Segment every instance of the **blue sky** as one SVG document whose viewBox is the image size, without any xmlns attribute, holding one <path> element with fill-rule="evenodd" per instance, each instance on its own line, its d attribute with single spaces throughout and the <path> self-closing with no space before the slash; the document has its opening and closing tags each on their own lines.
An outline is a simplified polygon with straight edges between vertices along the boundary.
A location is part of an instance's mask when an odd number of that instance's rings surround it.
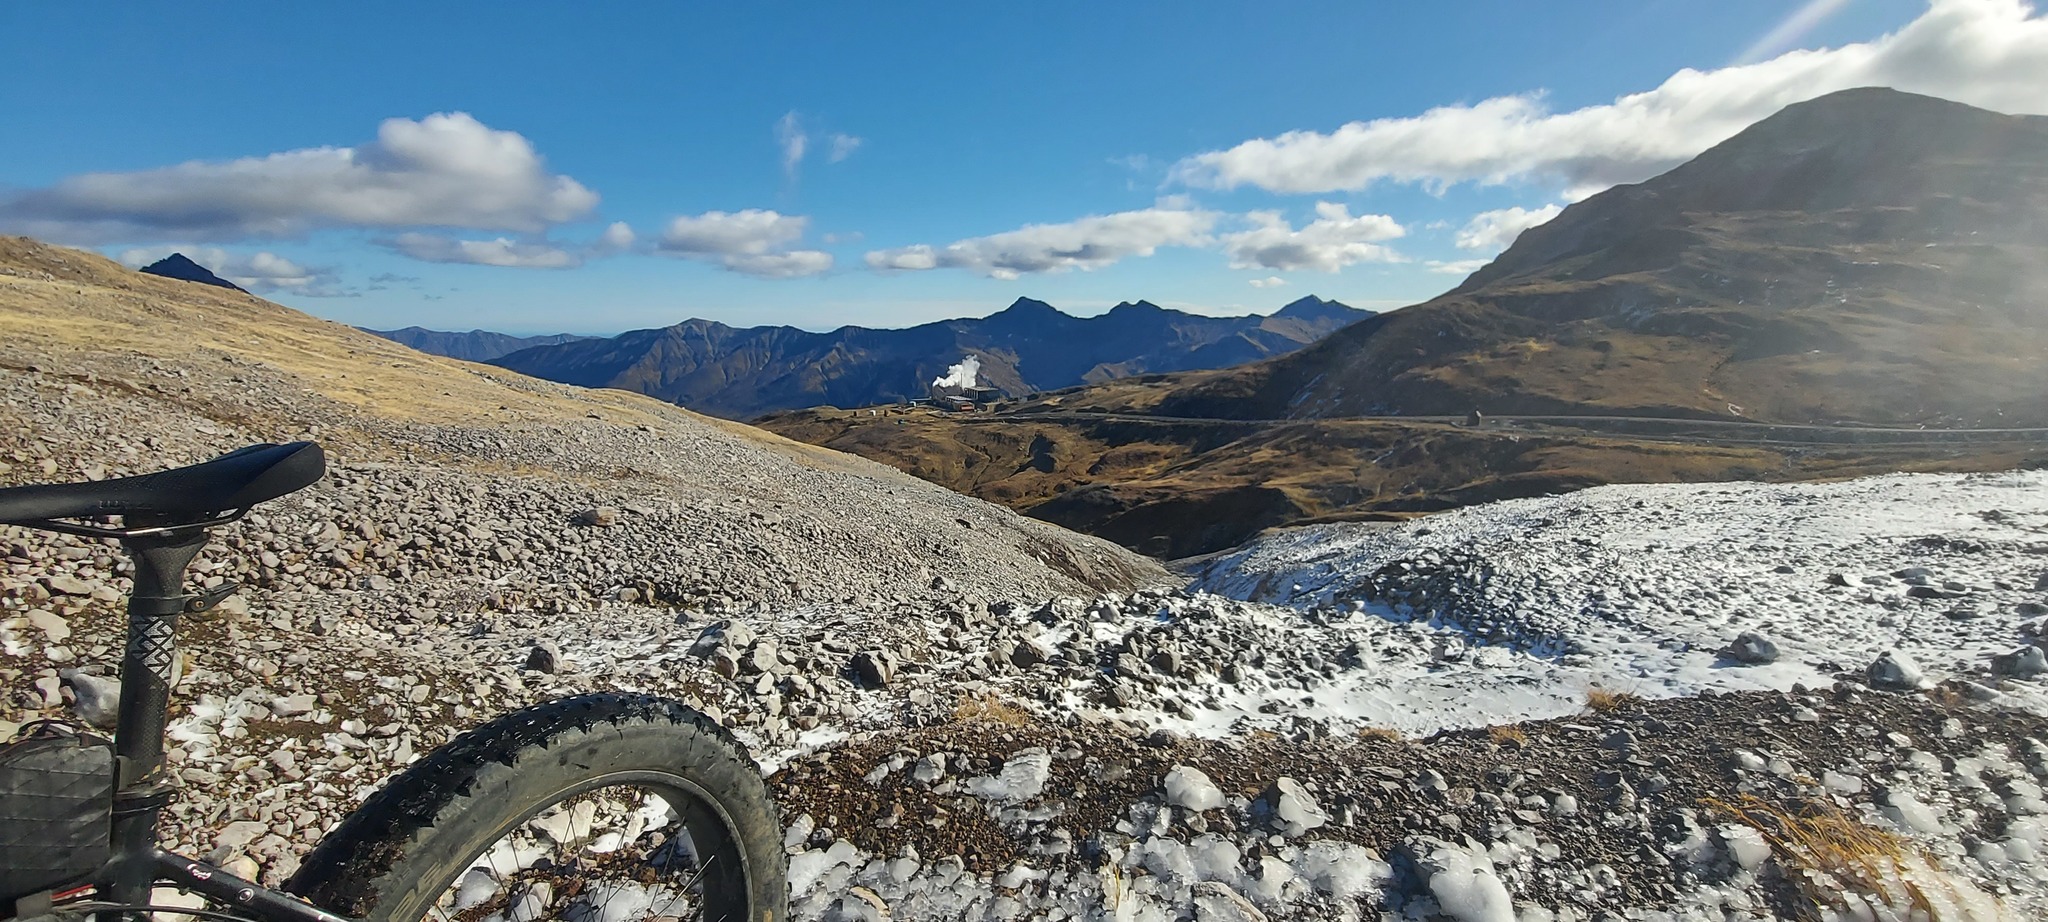
<svg viewBox="0 0 2048 922">
<path fill-rule="evenodd" d="M 895 326 L 992 311 L 1027 295 L 1085 314 L 1136 298 L 1211 313 L 1267 312 L 1307 292 L 1382 309 L 1437 295 L 1555 208 L 1606 186 L 1652 176 L 1793 100 L 1875 82 L 2013 111 L 2034 111 L 2048 94 L 2048 23 L 2019 0 L 1563 3 L 685 4 L 359 3 L 0 4 L 0 227 L 136 261 L 180 248 L 280 302 L 347 323 L 521 332 L 614 332 L 701 316 L 736 324 Z"/>
</svg>

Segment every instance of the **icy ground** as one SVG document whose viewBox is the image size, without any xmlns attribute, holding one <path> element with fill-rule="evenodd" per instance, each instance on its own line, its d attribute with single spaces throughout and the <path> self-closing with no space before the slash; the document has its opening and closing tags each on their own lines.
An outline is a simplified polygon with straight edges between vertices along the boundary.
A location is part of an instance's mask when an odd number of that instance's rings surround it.
<svg viewBox="0 0 2048 922">
<path fill-rule="evenodd" d="M 1961 676 L 1989 685 L 1996 673 L 2028 670 L 1993 660 L 2026 647 L 2041 631 L 2048 603 L 2048 471 L 1961 475 L 1895 475 L 1823 484 L 1621 485 L 1469 508 L 1399 525 L 1331 525 L 1272 534 L 1202 566 L 1193 583 L 1200 590 L 1309 610 L 1362 647 L 1363 663 L 1309 689 L 1227 690 L 1222 707 L 1180 724 L 1206 731 L 1284 701 L 1288 713 L 1419 732 L 1566 715 L 1582 708 L 1590 688 L 1660 698 L 1739 690 L 1828 686 L 1842 673 L 1860 674 L 1887 651 L 1919 685 Z M 1749 665 L 1723 653 L 1744 631 L 1759 634 L 1779 650 L 1775 662 Z M 2048 693 L 2031 681 L 1977 694 L 2048 714 Z"/>
</svg>

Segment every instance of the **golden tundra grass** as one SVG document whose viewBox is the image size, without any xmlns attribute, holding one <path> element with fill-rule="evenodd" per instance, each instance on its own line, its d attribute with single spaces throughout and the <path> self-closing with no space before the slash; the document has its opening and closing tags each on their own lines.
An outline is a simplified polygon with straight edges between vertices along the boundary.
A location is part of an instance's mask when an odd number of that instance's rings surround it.
<svg viewBox="0 0 2048 922">
<path fill-rule="evenodd" d="M 425 354 L 343 324 L 319 319 L 242 292 L 137 273 L 95 254 L 44 244 L 29 238 L 0 236 L 0 274 L 0 340 L 37 354 L 96 353 L 191 362 L 223 353 L 262 363 L 289 376 L 308 391 L 333 401 L 344 411 L 387 420 L 452 425 L 559 424 L 595 416 L 609 423 L 667 428 L 682 420 L 708 425 L 751 442 L 773 446 L 816 467 L 883 477 L 882 468 L 741 424 L 698 415 L 643 395 L 609 389 L 576 389 L 535 381 L 504 369 Z"/>
<path fill-rule="evenodd" d="M 1909 852 L 1910 845 L 1894 833 L 1861 823 L 1830 802 L 1812 802 L 1791 810 L 1751 794 L 1742 794 L 1732 802 L 1708 797 L 1701 803 L 1713 811 L 1758 831 L 1798 885 L 1805 902 L 1801 907 L 1803 918 L 1821 919 L 1823 907 L 1848 908 L 1838 887 L 1847 887 L 1893 902 L 1903 897 L 1922 918 L 1937 922 L 1945 918 L 1936 905 L 1949 905 L 1949 899 L 1933 900 L 1908 863 L 1934 868 L 1933 860 Z"/>
<path fill-rule="evenodd" d="M 1642 702 L 1641 696 L 1631 692 L 1622 692 L 1596 687 L 1587 690 L 1587 706 L 1597 712 L 1605 713 Z"/>
<path fill-rule="evenodd" d="M 965 696 L 956 705 L 953 712 L 954 720 L 962 722 L 990 722 L 1019 727 L 1029 725 L 1032 716 L 1025 710 L 1002 699 L 991 692 L 985 692 L 977 696 Z"/>
</svg>

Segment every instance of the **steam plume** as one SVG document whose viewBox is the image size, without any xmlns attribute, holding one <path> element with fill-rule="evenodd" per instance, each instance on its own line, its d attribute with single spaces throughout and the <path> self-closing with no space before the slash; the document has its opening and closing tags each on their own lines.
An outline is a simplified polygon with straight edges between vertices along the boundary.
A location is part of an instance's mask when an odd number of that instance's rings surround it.
<svg viewBox="0 0 2048 922">
<path fill-rule="evenodd" d="M 960 362 L 950 366 L 946 375 L 932 381 L 932 387 L 947 387 L 970 388 L 976 386 L 980 364 L 979 356 L 968 355 Z"/>
</svg>

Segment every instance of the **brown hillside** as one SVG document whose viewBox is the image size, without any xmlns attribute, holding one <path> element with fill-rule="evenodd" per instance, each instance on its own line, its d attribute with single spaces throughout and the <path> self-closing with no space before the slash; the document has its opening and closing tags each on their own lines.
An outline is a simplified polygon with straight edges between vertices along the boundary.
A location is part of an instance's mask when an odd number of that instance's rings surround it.
<svg viewBox="0 0 2048 922">
<path fill-rule="evenodd" d="M 1429 302 L 1369 318 L 1289 356 L 1216 371 L 1144 376 L 1046 394 L 1017 408 L 1010 420 L 907 417 L 900 421 L 803 412 L 763 420 L 774 431 L 881 460 L 922 477 L 1153 553 L 1172 556 L 1222 548 L 1266 526 L 1360 515 L 1410 514 L 1465 503 L 1611 482 L 1832 477 L 1904 469 L 1994 469 L 2040 458 L 2039 442 L 1816 447 L 1794 436 L 1749 446 L 1744 430 L 1617 434 L 1554 426 L 1469 429 L 1384 416 L 1556 415 L 1923 428 L 2048 426 L 2048 156 L 2048 118 L 2006 116 L 1936 99 L 1877 89 L 1849 91 L 1792 106 L 1658 178 L 1594 195 L 1532 231 L 1456 289 Z"/>
<path fill-rule="evenodd" d="M 1170 415 L 1245 418 L 1502 413 L 1612 414 L 1932 426 L 2048 426 L 2048 240 L 2048 118 L 2001 115 L 1942 100 L 1875 89 L 1843 92 L 1788 108 L 1660 177 L 1598 194 L 1525 234 L 1495 262 L 1438 299 L 1364 321 L 1296 354 L 1222 373 L 1179 376 L 1132 408 Z M 1135 400 L 1111 389 L 1089 399 L 1116 408 Z"/>
</svg>

